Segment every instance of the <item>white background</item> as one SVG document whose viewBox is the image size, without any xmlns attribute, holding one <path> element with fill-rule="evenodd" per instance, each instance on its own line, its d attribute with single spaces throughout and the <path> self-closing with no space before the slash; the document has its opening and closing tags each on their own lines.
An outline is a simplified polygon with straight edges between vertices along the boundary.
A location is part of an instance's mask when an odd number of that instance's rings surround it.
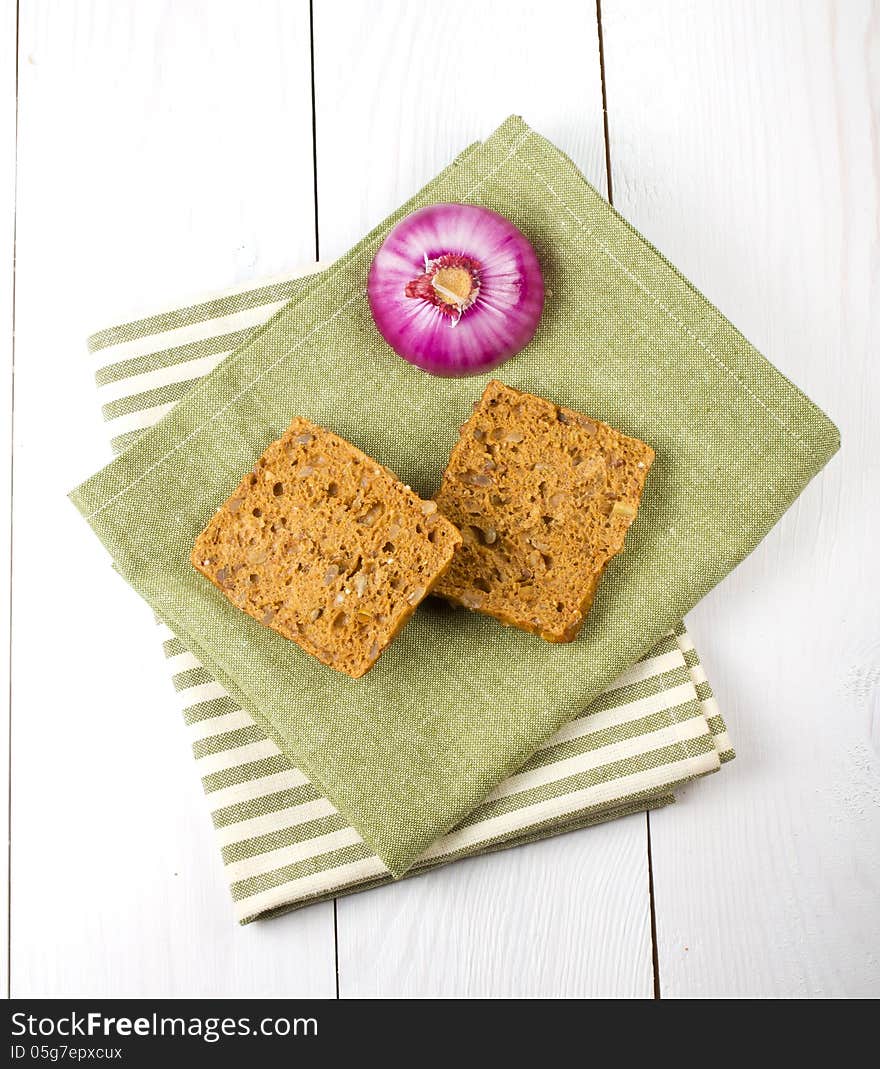
<svg viewBox="0 0 880 1069">
<path fill-rule="evenodd" d="M 608 142 L 605 138 L 597 9 L 592 0 L 402 3 L 306 0 L 168 0 L 3 0 L 0 24 L 0 326 L 4 361 L 14 361 L 14 483 L 11 723 L 10 979 L 13 996 L 277 995 L 880 996 L 880 509 L 880 7 L 860 0 L 777 2 L 734 0 L 601 0 Z M 649 821 L 656 930 L 652 932 L 647 819 L 644 815 L 451 867 L 422 878 L 240 929 L 235 926 L 204 803 L 149 611 L 122 582 L 64 494 L 110 457 L 83 342 L 89 331 L 154 307 L 338 255 L 474 139 L 486 136 L 512 111 L 559 144 L 603 193 L 841 426 L 844 448 L 762 545 L 688 620 L 738 749 L 738 760 Z M 8 439 L 13 376 L 1 376 L 0 435 Z M 0 495 L 9 496 L 9 468 L 1 466 Z"/>
</svg>

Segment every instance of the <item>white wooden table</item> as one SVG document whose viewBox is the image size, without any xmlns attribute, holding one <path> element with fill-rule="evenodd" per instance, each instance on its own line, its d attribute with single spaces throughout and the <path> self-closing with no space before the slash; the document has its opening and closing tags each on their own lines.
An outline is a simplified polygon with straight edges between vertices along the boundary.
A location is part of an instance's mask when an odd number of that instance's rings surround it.
<svg viewBox="0 0 880 1069">
<path fill-rule="evenodd" d="M 14 548 L 11 662 L 11 991 L 14 996 L 363 996 L 367 995 L 880 996 L 880 573 L 877 561 L 880 483 L 880 8 L 866 1 L 601 0 L 601 39 L 594 0 L 417 3 L 269 0 L 19 0 L 4 0 L 0 17 L 0 311 L 5 359 L 14 358 Z M 64 494 L 109 457 L 83 342 L 90 330 L 144 310 L 339 254 L 466 146 L 515 111 L 568 152 L 599 189 L 840 424 L 845 448 L 761 546 L 688 620 L 738 748 L 738 761 L 666 810 L 446 868 L 429 876 L 238 930 L 149 610 L 123 584 Z M 10 375 L 2 375 L 2 421 L 10 418 Z M 1 466 L 0 493 L 9 496 L 9 468 Z"/>
</svg>

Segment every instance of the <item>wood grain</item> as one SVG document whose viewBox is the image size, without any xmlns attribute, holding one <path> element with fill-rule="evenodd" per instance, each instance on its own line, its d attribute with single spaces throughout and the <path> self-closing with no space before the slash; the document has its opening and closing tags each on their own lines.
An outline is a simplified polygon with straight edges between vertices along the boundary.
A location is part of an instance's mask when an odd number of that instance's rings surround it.
<svg viewBox="0 0 880 1069">
<path fill-rule="evenodd" d="M 335 988 L 332 904 L 264 926 L 237 929 L 200 788 L 150 612 L 113 573 L 105 554 L 64 495 L 109 456 L 84 343 L 89 330 L 150 307 L 295 266 L 312 258 L 314 226 L 308 4 L 214 2 L 208 19 L 200 3 L 21 3 L 17 325 L 15 583 L 13 667 L 12 992 L 15 996 L 333 995 Z"/>
<path fill-rule="evenodd" d="M 430 178 L 470 142 L 488 135 L 510 112 L 519 112 L 540 132 L 554 138 L 604 191 L 605 164 L 595 11 L 582 3 L 544 3 L 539 17 L 534 3 L 445 4 L 443 24 L 456 28 L 454 49 L 430 8 L 409 4 L 365 5 L 324 0 L 315 7 L 316 128 L 320 249 L 322 258 L 337 256 Z M 342 997 L 390 994 L 404 996 L 651 995 L 652 979 L 644 817 L 457 865 L 404 884 L 338 901 L 340 991 Z"/>
<path fill-rule="evenodd" d="M 675 2 L 658 5 L 602 0 L 615 205 L 697 284 L 771 360 L 829 412 L 842 429 L 843 450 L 754 554 L 696 609 L 689 625 L 730 726 L 740 757 L 723 775 L 683 793 L 681 804 L 651 817 L 662 995 L 667 996 L 876 996 L 880 991 L 880 617 L 876 603 L 880 579 L 877 554 L 880 376 L 877 359 L 880 282 L 880 156 L 880 8 L 866 3 Z"/>
</svg>

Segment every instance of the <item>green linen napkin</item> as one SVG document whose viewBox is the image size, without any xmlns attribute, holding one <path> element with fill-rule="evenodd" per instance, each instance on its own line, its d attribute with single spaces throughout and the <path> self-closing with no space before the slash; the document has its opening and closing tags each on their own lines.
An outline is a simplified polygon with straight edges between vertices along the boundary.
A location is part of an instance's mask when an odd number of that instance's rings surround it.
<svg viewBox="0 0 880 1069">
<path fill-rule="evenodd" d="M 569 159 L 513 117 L 484 143 L 472 147 L 403 207 L 277 312 L 121 456 L 71 494 L 124 576 L 274 742 L 320 788 L 396 877 L 650 648 L 761 539 L 840 445 L 834 425 L 774 368 L 588 185 Z M 658 453 L 638 520 L 629 533 L 626 552 L 610 566 L 579 641 L 561 648 L 432 601 L 419 612 L 372 673 L 356 682 L 322 669 L 302 652 L 241 614 L 192 569 L 187 558 L 193 539 L 242 473 L 298 412 L 326 425 L 382 460 L 425 496 L 433 492 L 460 425 L 486 379 L 440 380 L 424 375 L 391 354 L 372 326 L 363 286 L 370 259 L 392 224 L 417 207 L 440 200 L 477 202 L 499 210 L 523 230 L 538 250 L 550 295 L 538 334 L 529 348 L 502 368 L 503 381 L 589 413 L 649 442 Z"/>
<path fill-rule="evenodd" d="M 670 803 L 673 789 L 688 780 L 711 773 L 735 756 L 726 728 L 690 637 L 682 625 L 615 681 L 595 702 L 541 747 L 527 764 L 505 780 L 461 824 L 432 845 L 406 874 L 417 874 L 462 857 L 513 846 Z M 163 625 L 164 646 L 212 818 L 238 921 L 244 923 L 390 881 L 388 869 L 355 830 L 185 646 Z M 160 418 L 254 330 L 307 283 L 302 275 L 261 283 L 104 330 L 89 339 L 103 413 L 116 451 L 121 451 Z"/>
</svg>

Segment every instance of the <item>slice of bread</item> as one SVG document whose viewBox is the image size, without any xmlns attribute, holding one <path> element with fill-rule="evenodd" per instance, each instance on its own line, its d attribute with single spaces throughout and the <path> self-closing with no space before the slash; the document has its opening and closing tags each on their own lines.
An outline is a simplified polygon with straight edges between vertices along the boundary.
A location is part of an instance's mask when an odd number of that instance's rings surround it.
<svg viewBox="0 0 880 1069">
<path fill-rule="evenodd" d="M 464 541 L 434 593 L 554 642 L 571 642 L 580 630 L 606 565 L 623 547 L 626 532 L 635 518 L 653 453 L 648 445 L 576 412 L 493 380 L 489 383 L 454 448 L 436 500 L 441 512 L 461 530 Z"/>
<path fill-rule="evenodd" d="M 294 642 L 325 664 L 358 679 L 369 670 L 446 569 L 461 538 L 454 526 L 440 514 L 434 501 L 423 501 L 391 472 L 346 441 L 302 418 L 295 418 L 282 438 L 270 445 L 198 537 L 191 557 L 193 565 L 237 606 L 262 623 Z"/>
</svg>

